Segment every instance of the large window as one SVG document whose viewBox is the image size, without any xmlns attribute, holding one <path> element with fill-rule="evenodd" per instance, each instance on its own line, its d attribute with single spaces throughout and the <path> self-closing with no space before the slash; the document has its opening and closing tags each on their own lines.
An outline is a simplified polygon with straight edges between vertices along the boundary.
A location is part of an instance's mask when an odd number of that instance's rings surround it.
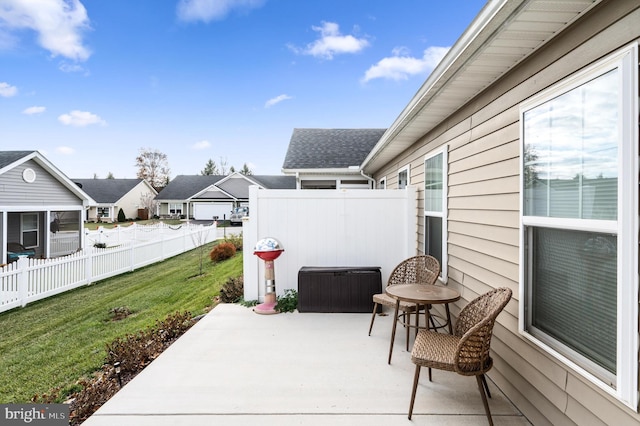
<svg viewBox="0 0 640 426">
<path fill-rule="evenodd" d="M 21 215 L 21 242 L 25 248 L 29 248 L 38 247 L 39 235 L 38 213 L 25 213 Z"/>
<path fill-rule="evenodd" d="M 425 223 L 424 224 L 424 253 L 433 256 L 440 262 L 441 268 L 441 277 L 446 283 L 446 215 L 447 161 L 446 150 L 432 155 L 425 158 L 425 183 L 424 206 Z"/>
<path fill-rule="evenodd" d="M 169 214 L 176 215 L 181 215 L 182 213 L 183 204 L 181 203 L 170 203 L 168 204 Z"/>
<path fill-rule="evenodd" d="M 556 86 L 524 104 L 521 109 L 522 151 L 522 282 L 521 329 L 527 337 L 635 409 L 637 404 L 638 258 L 638 175 L 637 50 L 635 46 L 625 50 Z"/>
</svg>

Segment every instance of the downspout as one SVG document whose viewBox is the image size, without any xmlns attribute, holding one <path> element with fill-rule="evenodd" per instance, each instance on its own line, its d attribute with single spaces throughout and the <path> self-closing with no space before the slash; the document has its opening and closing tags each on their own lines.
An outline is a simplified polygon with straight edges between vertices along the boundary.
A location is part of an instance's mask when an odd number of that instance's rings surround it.
<svg viewBox="0 0 640 426">
<path fill-rule="evenodd" d="M 372 190 L 373 189 L 376 189 L 376 184 L 375 179 L 369 176 L 364 173 L 364 170 L 361 169 L 360 172 L 361 176 L 365 178 L 370 181 Z"/>
</svg>

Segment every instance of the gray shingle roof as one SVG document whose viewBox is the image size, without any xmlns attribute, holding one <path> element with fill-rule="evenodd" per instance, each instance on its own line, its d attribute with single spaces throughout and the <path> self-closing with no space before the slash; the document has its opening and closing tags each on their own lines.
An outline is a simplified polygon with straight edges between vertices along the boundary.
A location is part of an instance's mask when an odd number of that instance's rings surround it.
<svg viewBox="0 0 640 426">
<path fill-rule="evenodd" d="M 29 151 L 0 151 L 0 169 L 5 167 L 27 156 L 34 152 L 33 150 Z"/>
<path fill-rule="evenodd" d="M 156 200 L 185 200 L 191 197 L 197 193 L 214 184 L 225 177 L 220 175 L 179 175 L 172 179 L 166 187 L 162 189 L 156 197 Z"/>
<path fill-rule="evenodd" d="M 156 200 L 186 200 L 212 185 L 215 185 L 227 193 L 238 199 L 248 199 L 248 187 L 254 184 L 250 181 L 254 181 L 267 189 L 296 189 L 296 182 L 294 176 L 275 175 L 252 175 L 248 176 L 248 180 L 235 178 L 226 180 L 218 185 L 218 182 L 227 176 L 213 175 L 206 176 L 198 175 L 180 175 L 175 178 L 156 196 Z M 207 198 L 227 198 L 222 192 L 214 191 L 209 191 L 197 197 L 198 199 Z"/>
<path fill-rule="evenodd" d="M 107 203 L 111 204 L 115 203 L 142 181 L 142 179 L 72 179 L 73 182 L 81 185 L 81 189 L 91 196 L 97 203 Z"/>
<path fill-rule="evenodd" d="M 360 166 L 366 157 L 371 151 L 387 129 L 323 129 L 311 128 L 309 129 L 294 129 L 283 165 L 283 169 L 312 169 L 345 168 L 352 166 Z"/>
</svg>

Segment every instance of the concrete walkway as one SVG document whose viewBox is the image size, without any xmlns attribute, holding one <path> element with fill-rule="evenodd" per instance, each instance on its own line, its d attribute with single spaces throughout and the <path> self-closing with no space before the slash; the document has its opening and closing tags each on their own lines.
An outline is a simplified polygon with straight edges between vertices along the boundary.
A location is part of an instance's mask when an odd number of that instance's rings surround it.
<svg viewBox="0 0 640 426">
<path fill-rule="evenodd" d="M 293 313 L 273 315 L 259 315 L 242 306 L 227 304 L 216 307 L 84 423 L 85 426 L 137 425 L 190 425 L 338 425 L 487 425 L 487 421 L 475 379 L 435 370 L 431 384 L 425 368 L 420 379 L 412 422 L 407 417 L 414 367 L 405 348 L 404 333 L 398 332 L 391 366 L 387 361 L 392 316 L 378 316 L 371 337 L 367 336 L 370 314 Z M 492 397 L 489 401 L 495 425 L 531 425 L 489 380 Z"/>
</svg>

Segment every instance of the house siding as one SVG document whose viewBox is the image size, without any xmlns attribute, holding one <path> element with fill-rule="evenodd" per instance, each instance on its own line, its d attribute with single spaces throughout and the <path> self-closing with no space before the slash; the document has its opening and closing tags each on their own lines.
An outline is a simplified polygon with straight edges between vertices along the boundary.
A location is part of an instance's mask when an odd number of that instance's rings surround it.
<svg viewBox="0 0 640 426">
<path fill-rule="evenodd" d="M 463 298 L 451 308 L 455 315 L 473 298 L 496 287 L 505 286 L 513 290 L 513 297 L 502 314 L 498 317 L 492 346 L 495 364 L 489 376 L 534 424 L 596 424 L 638 425 L 640 416 L 520 336 L 518 330 L 519 278 L 520 141 L 519 106 L 523 101 L 599 59 L 640 38 L 640 3 L 636 0 L 604 1 L 567 30 L 508 73 L 375 174 L 376 181 L 386 175 L 388 188 L 397 187 L 397 171 L 407 164 L 411 164 L 411 184 L 418 188 L 419 207 L 424 197 L 424 155 L 446 146 L 448 151 L 448 231 L 447 240 L 448 262 L 448 285 L 461 292 Z M 424 247 L 423 210 L 418 211 L 418 247 Z"/>
<path fill-rule="evenodd" d="M 35 162 L 30 160 L 13 168 L 0 176 L 0 205 L 5 206 L 57 206 L 82 205 L 82 200 L 74 194 L 47 171 Z M 22 178 L 23 169 L 30 168 L 34 170 L 36 174 L 36 180 L 32 183 L 26 183 Z"/>
</svg>

